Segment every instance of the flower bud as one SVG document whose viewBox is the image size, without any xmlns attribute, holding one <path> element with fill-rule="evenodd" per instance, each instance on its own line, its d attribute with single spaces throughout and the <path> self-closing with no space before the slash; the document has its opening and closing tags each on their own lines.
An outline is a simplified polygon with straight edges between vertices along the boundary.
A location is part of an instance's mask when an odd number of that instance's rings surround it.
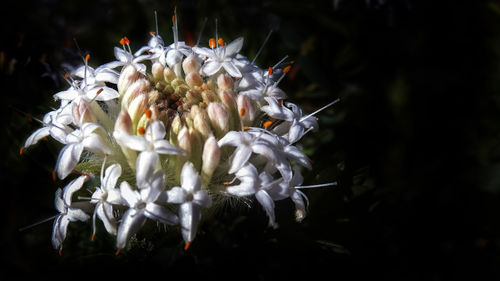
<svg viewBox="0 0 500 281">
<path fill-rule="evenodd" d="M 133 128 L 134 133 L 137 129 L 138 122 L 141 117 L 144 113 L 147 108 L 147 96 L 145 95 L 138 95 L 130 104 L 128 110 L 128 112 L 132 121 L 133 127 Z"/>
<path fill-rule="evenodd" d="M 122 109 L 119 114 L 116 120 L 114 130 L 116 132 L 128 134 L 132 134 L 133 130 L 132 120 L 131 120 L 130 116 L 127 111 Z"/>
<path fill-rule="evenodd" d="M 188 90 L 186 93 L 185 99 L 188 104 L 197 104 L 201 102 L 202 101 L 202 97 L 199 91 L 193 90 Z"/>
<path fill-rule="evenodd" d="M 140 79 L 136 81 L 131 85 L 130 86 L 125 93 L 122 98 L 122 106 L 126 108 L 128 108 L 129 104 L 138 96 L 142 94 L 144 94 L 150 91 L 150 83 L 145 79 Z"/>
<path fill-rule="evenodd" d="M 159 81 L 159 80 L 163 79 L 164 70 L 164 66 L 160 63 L 158 62 L 154 62 L 152 66 L 152 74 L 155 81 Z"/>
<path fill-rule="evenodd" d="M 229 115 L 228 111 L 224 105 L 220 103 L 216 102 L 213 102 L 208 105 L 207 110 L 210 121 L 212 126 L 215 130 L 216 134 L 218 137 L 222 137 L 228 130 L 229 132 Z"/>
<path fill-rule="evenodd" d="M 177 137 L 178 145 L 181 149 L 185 150 L 188 156 L 188 158 L 191 152 L 191 139 L 190 135 L 189 130 L 186 126 L 183 126 L 181 130 L 179 132 Z"/>
<path fill-rule="evenodd" d="M 179 133 L 183 126 L 183 123 L 179 115 L 180 114 L 176 114 L 171 123 L 170 132 L 170 141 L 175 144 L 177 144 L 177 137 Z"/>
<path fill-rule="evenodd" d="M 173 81 L 177 76 L 176 76 L 175 72 L 168 67 L 164 67 L 163 77 L 165 81 L 169 83 Z"/>
<path fill-rule="evenodd" d="M 208 137 L 212 135 L 212 131 L 208 122 L 208 116 L 205 110 L 199 108 L 198 106 L 194 105 L 191 109 L 191 110 L 190 114 L 193 121 L 193 125 L 195 129 L 199 132 L 203 139 L 204 140 L 208 138 Z"/>
<path fill-rule="evenodd" d="M 194 54 L 189 54 L 184 60 L 182 64 L 182 68 L 183 68 L 185 74 L 194 73 L 194 72 L 198 73 L 199 69 L 200 69 L 201 65 L 199 61 Z"/>
<path fill-rule="evenodd" d="M 219 92 L 219 97 L 222 102 L 225 106 L 231 110 L 236 110 L 237 107 L 232 90 L 222 90 L 220 91 Z"/>
<path fill-rule="evenodd" d="M 117 85 L 118 91 L 120 94 L 120 96 L 124 96 L 123 95 L 130 86 L 131 85 L 137 80 L 143 76 L 133 65 L 128 65 L 123 68 L 119 77 Z"/>
<path fill-rule="evenodd" d="M 203 149 L 202 158 L 202 176 L 205 182 L 209 182 L 210 178 L 217 167 L 219 163 L 220 159 L 220 149 L 217 143 L 217 139 L 213 136 L 210 136 L 205 142 Z"/>
<path fill-rule="evenodd" d="M 187 74 L 185 78 L 186 82 L 190 87 L 195 88 L 193 87 L 198 86 L 202 85 L 203 81 L 202 77 L 196 72 L 191 72 Z"/>
<path fill-rule="evenodd" d="M 80 99 L 77 103 L 73 103 L 72 108 L 72 113 L 75 123 L 80 124 L 80 125 L 87 122 L 94 123 L 96 123 L 96 118 L 90 106 L 89 102 L 84 99 Z"/>
<path fill-rule="evenodd" d="M 239 95 L 237 99 L 237 101 L 238 111 L 240 115 L 240 119 L 242 120 L 244 125 L 251 125 L 255 117 L 255 109 L 252 103 L 252 101 L 248 96 L 244 95 Z"/>
<path fill-rule="evenodd" d="M 219 89 L 224 90 L 232 90 L 233 88 L 233 83 L 234 85 L 233 79 L 230 75 L 226 74 L 220 74 L 217 79 L 217 85 Z"/>
<path fill-rule="evenodd" d="M 201 96 L 202 94 L 202 98 L 205 103 L 208 104 L 212 102 L 218 101 L 218 99 L 216 95 L 215 95 L 213 91 L 209 90 L 203 90 Z"/>
</svg>

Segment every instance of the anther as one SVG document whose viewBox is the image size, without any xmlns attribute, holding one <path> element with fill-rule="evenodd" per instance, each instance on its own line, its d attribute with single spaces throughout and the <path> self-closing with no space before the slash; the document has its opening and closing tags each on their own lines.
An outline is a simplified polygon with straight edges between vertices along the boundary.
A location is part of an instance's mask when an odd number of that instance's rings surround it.
<svg viewBox="0 0 500 281">
<path fill-rule="evenodd" d="M 59 256 L 62 256 L 62 250 L 61 248 L 58 252 Z"/>
<path fill-rule="evenodd" d="M 245 108 L 241 108 L 239 114 L 240 112 L 240 116 L 244 116 L 245 114 Z"/>
<path fill-rule="evenodd" d="M 218 45 L 221 46 L 225 46 L 225 42 L 222 37 L 218 39 Z"/>
<path fill-rule="evenodd" d="M 70 75 L 69 73 L 65 73 L 64 76 L 67 80 L 68 79 Z"/>
<path fill-rule="evenodd" d="M 20 148 L 20 152 L 19 152 L 21 156 L 23 154 L 25 147 L 24 146 Z"/>
<path fill-rule="evenodd" d="M 155 36 L 156 34 L 156 32 L 152 31 L 150 33 L 151 36 Z"/>
<path fill-rule="evenodd" d="M 231 184 L 231 182 L 227 181 L 222 183 L 226 186 Z"/>
<path fill-rule="evenodd" d="M 85 61 L 88 62 L 90 58 L 90 54 L 87 54 L 85 58 Z"/>
<path fill-rule="evenodd" d="M 213 49 L 216 47 L 216 40 L 214 38 L 210 38 L 209 41 L 209 47 Z"/>
<path fill-rule="evenodd" d="M 118 256 L 120 254 L 121 250 L 121 248 L 117 249 L 117 251 L 115 252 L 115 256 Z"/>
<path fill-rule="evenodd" d="M 269 120 L 267 121 L 263 124 L 263 125 L 266 130 L 269 126 L 271 126 L 273 122 Z"/>
<path fill-rule="evenodd" d="M 103 88 L 102 88 L 98 90 L 96 94 L 97 95 L 99 95 L 103 90 Z"/>
<path fill-rule="evenodd" d="M 92 234 L 91 239 L 91 241 L 94 241 L 96 236 L 95 234 Z"/>
<path fill-rule="evenodd" d="M 140 135 L 144 135 L 145 133 L 145 128 L 144 127 L 140 127 L 138 128 L 138 132 Z"/>
<path fill-rule="evenodd" d="M 125 36 L 126 37 L 121 38 L 120 43 L 122 45 L 126 45 L 130 44 L 130 43 L 129 39 Z"/>
<path fill-rule="evenodd" d="M 289 65 L 283 69 L 284 74 L 285 73 L 288 73 L 290 71 L 291 67 L 291 65 Z"/>
<path fill-rule="evenodd" d="M 270 67 L 268 69 L 268 74 L 271 75 L 273 74 L 273 69 L 274 68 Z"/>
<path fill-rule="evenodd" d="M 172 23 L 175 23 L 176 18 L 174 14 L 172 17 Z"/>
<path fill-rule="evenodd" d="M 184 250 L 188 250 L 189 246 L 190 248 L 191 242 L 188 241 L 188 243 L 187 241 L 184 247 Z"/>
<path fill-rule="evenodd" d="M 152 115 L 152 111 L 149 109 L 148 108 L 145 112 L 146 117 L 149 119 L 150 119 Z"/>
<path fill-rule="evenodd" d="M 245 131 L 249 129 L 249 126 L 245 126 L 244 125 L 243 130 L 245 130 Z"/>
<path fill-rule="evenodd" d="M 57 174 L 55 170 L 53 171 L 52 172 L 52 180 L 55 182 L 57 178 Z"/>
</svg>

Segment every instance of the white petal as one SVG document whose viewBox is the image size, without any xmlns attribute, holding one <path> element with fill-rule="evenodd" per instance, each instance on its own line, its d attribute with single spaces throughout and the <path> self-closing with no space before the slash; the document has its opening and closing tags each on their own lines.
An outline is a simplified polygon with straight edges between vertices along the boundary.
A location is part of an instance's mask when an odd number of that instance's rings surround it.
<svg viewBox="0 0 500 281">
<path fill-rule="evenodd" d="M 81 127 L 81 131 L 83 135 L 83 136 L 87 136 L 91 134 L 96 130 L 100 128 L 101 128 L 101 126 L 97 124 L 93 123 L 83 123 Z"/>
<path fill-rule="evenodd" d="M 292 160 L 296 162 L 309 169 L 313 169 L 312 168 L 310 161 L 306 155 L 296 147 L 292 145 L 289 145 L 284 148 L 284 152 L 285 152 L 287 157 Z"/>
<path fill-rule="evenodd" d="M 56 93 L 54 96 L 55 99 L 64 100 L 72 100 L 76 99 L 79 95 L 79 92 L 75 89 L 72 87 L 67 90 Z"/>
<path fill-rule="evenodd" d="M 38 141 L 47 136 L 50 134 L 50 128 L 48 127 L 43 127 L 38 129 L 29 136 L 26 141 L 24 145 L 25 149 L 26 148 L 37 143 Z"/>
<path fill-rule="evenodd" d="M 180 51 L 173 49 L 169 51 L 168 50 L 166 57 L 166 62 L 169 67 L 171 67 L 181 62 L 184 55 Z"/>
<path fill-rule="evenodd" d="M 73 180 L 67 185 L 65 187 L 63 191 L 62 198 L 67 206 L 70 206 L 72 203 L 72 196 L 75 192 L 81 188 L 87 179 L 87 177 L 85 176 L 81 176 Z"/>
<path fill-rule="evenodd" d="M 156 140 L 163 140 L 165 137 L 166 133 L 165 128 L 163 122 L 159 121 L 153 121 L 147 128 L 145 134 L 145 138 L 150 142 L 152 142 Z"/>
<path fill-rule="evenodd" d="M 67 227 L 69 223 L 69 218 L 65 215 L 60 215 L 55 218 L 53 225 L 52 238 L 52 244 L 55 249 L 60 249 L 62 248 L 62 244 L 66 236 L 67 232 Z"/>
<path fill-rule="evenodd" d="M 208 48 L 202 47 L 193 47 L 192 50 L 196 53 L 202 56 L 203 57 L 210 57 L 214 56 L 214 54 L 213 50 Z"/>
<path fill-rule="evenodd" d="M 113 214 L 112 205 L 110 204 L 102 203 L 97 205 L 96 208 L 96 212 L 98 217 L 100 218 L 109 234 L 117 235 L 117 224 L 116 219 L 115 219 Z"/>
<path fill-rule="evenodd" d="M 85 221 L 89 219 L 91 217 L 82 210 L 77 208 L 69 208 L 68 211 L 67 215 L 70 221 Z"/>
<path fill-rule="evenodd" d="M 173 187 L 173 188 L 167 191 L 168 197 L 168 203 L 179 204 L 181 204 L 185 202 L 187 193 L 186 192 L 183 188 L 179 187 Z"/>
<path fill-rule="evenodd" d="M 240 37 L 234 40 L 226 46 L 225 47 L 225 55 L 227 56 L 231 56 L 237 54 L 241 49 L 243 45 L 244 39 L 243 37 Z"/>
<path fill-rule="evenodd" d="M 274 207 L 275 206 L 274 202 L 267 192 L 266 192 L 262 190 L 260 191 L 259 191 L 255 194 L 257 201 L 261 204 L 269 218 L 269 226 L 276 226 L 275 220 L 275 216 Z"/>
<path fill-rule="evenodd" d="M 242 75 L 239 69 L 231 62 L 224 62 L 222 65 L 223 67 L 227 72 L 230 76 L 238 78 L 242 77 Z"/>
<path fill-rule="evenodd" d="M 197 231 L 198 223 L 201 217 L 201 213 L 198 205 L 188 202 L 186 203 L 183 203 L 180 207 L 179 214 L 180 218 L 181 229 L 182 235 L 185 242 L 190 242 L 194 240 Z"/>
<path fill-rule="evenodd" d="M 96 153 L 111 154 L 111 150 L 105 145 L 97 134 L 91 134 L 89 135 L 83 139 L 82 144 L 86 149 L 92 152 Z"/>
<path fill-rule="evenodd" d="M 200 190 L 196 192 L 195 191 L 193 202 L 200 206 L 207 208 L 209 208 L 212 204 L 212 200 L 210 196 L 209 195 L 207 190 Z"/>
<path fill-rule="evenodd" d="M 177 155 L 184 155 L 185 151 L 171 144 L 169 141 L 165 140 L 158 140 L 154 142 L 154 148 L 155 152 L 162 154 Z"/>
<path fill-rule="evenodd" d="M 134 135 L 124 134 L 114 134 L 115 138 L 117 137 L 117 140 L 122 144 L 133 150 L 139 151 L 143 151 L 147 150 L 149 146 L 149 142 L 143 137 Z"/>
<path fill-rule="evenodd" d="M 156 168 L 159 158 L 157 153 L 155 152 L 143 151 L 145 152 L 141 152 L 137 158 L 136 165 L 136 176 L 137 186 L 140 188 L 145 188 L 149 186 L 148 182 L 149 182 Z"/>
<path fill-rule="evenodd" d="M 219 147 L 226 145 L 237 146 L 239 146 L 242 142 L 242 135 L 243 133 L 235 131 L 231 131 L 227 133 L 226 133 L 217 143 Z"/>
<path fill-rule="evenodd" d="M 117 84 L 118 82 L 119 73 L 109 68 L 104 67 L 100 67 L 96 69 L 96 79 L 97 81 L 108 82 L 113 84 Z"/>
<path fill-rule="evenodd" d="M 298 190 L 292 194 L 291 198 L 295 205 L 296 209 L 296 218 L 298 222 L 302 221 L 307 213 L 306 205 L 304 202 L 303 198 L 305 198 L 307 202 L 307 198 L 305 194 Z"/>
<path fill-rule="evenodd" d="M 119 61 L 124 62 L 131 62 L 133 59 L 133 55 L 120 48 L 116 47 L 115 46 L 114 51 L 115 56 Z"/>
<path fill-rule="evenodd" d="M 139 202 L 140 198 L 140 194 L 136 191 L 132 189 L 128 182 L 124 181 L 120 184 L 120 191 L 122 199 L 126 202 L 129 207 L 133 207 Z"/>
<path fill-rule="evenodd" d="M 146 210 L 145 215 L 149 218 L 160 222 L 166 224 L 174 225 L 179 223 L 179 221 L 178 217 L 165 209 L 164 207 L 154 203 L 148 203 L 145 209 Z"/>
<path fill-rule="evenodd" d="M 183 189 L 190 193 L 192 193 L 198 190 L 200 190 L 201 185 L 201 181 L 200 177 L 194 167 L 193 163 L 189 162 L 186 162 L 183 167 L 181 173 L 181 179 L 180 177 L 181 186 Z"/>
<path fill-rule="evenodd" d="M 101 187 L 107 191 L 115 188 L 117 183 L 118 178 L 121 176 L 122 170 L 120 164 L 114 164 L 110 166 L 105 170 L 105 175 L 103 181 L 103 183 L 101 183 Z"/>
<path fill-rule="evenodd" d="M 232 160 L 231 167 L 228 172 L 230 174 L 237 172 L 240 169 L 247 163 L 252 153 L 252 148 L 248 147 L 249 146 L 241 145 L 243 146 L 238 146 L 232 156 Z"/>
<path fill-rule="evenodd" d="M 125 213 L 121 221 L 118 231 L 116 240 L 118 249 L 122 249 L 125 248 L 128 241 L 132 235 L 139 231 L 146 221 L 146 217 L 143 211 L 138 211 L 134 209 L 128 209 Z"/>
<path fill-rule="evenodd" d="M 214 74 L 219 71 L 222 66 L 222 64 L 218 62 L 214 61 L 205 61 L 201 69 L 201 73 L 206 76 L 210 76 Z"/>
<path fill-rule="evenodd" d="M 247 196 L 255 194 L 257 190 L 255 186 L 255 181 L 253 180 L 249 180 L 242 182 L 238 185 L 234 186 L 230 186 L 226 188 L 226 191 L 231 194 L 234 195 L 241 197 Z"/>
<path fill-rule="evenodd" d="M 99 101 L 107 101 L 118 98 L 119 97 L 119 93 L 115 90 L 111 88 L 107 87 L 99 87 L 97 91 L 101 91 L 97 96 L 95 99 Z M 102 88 L 102 92 L 101 90 Z"/>
<path fill-rule="evenodd" d="M 80 157 L 83 150 L 83 145 L 78 143 L 76 144 L 69 144 L 63 147 L 60 153 L 56 162 L 56 171 L 59 178 L 62 179 L 66 178 L 71 172 L 74 168 L 78 162 Z"/>
</svg>

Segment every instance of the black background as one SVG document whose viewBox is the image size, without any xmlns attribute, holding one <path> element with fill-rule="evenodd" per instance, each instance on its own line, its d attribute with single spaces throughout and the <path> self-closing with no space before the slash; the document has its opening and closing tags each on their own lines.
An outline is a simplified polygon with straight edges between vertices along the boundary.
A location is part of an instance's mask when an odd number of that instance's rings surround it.
<svg viewBox="0 0 500 281">
<path fill-rule="evenodd" d="M 499 278 L 500 216 L 500 3 L 496 1 L 387 1 L 381 4 L 368 1 L 199 1 L 47 1 L 9 1 L 1 6 L 0 73 L 2 138 L 1 219 L 5 226 L 2 231 L 2 267 L 13 273 L 41 274 L 51 272 L 65 277 L 86 275 L 98 277 L 103 272 L 115 277 L 125 273 L 217 279 L 241 279 L 264 280 L 305 278 L 321 273 L 329 280 L 339 279 L 372 278 L 387 280 L 451 280 L 461 277 L 488 280 Z M 43 142 L 20 156 L 19 151 L 25 139 L 40 126 L 24 114 L 40 118 L 55 104 L 52 95 L 68 86 L 62 78 L 65 63 L 77 64 L 82 61 L 75 40 L 84 54 L 91 54 L 90 64 L 94 67 L 113 59 L 113 49 L 124 35 L 128 37 L 134 50 L 147 43 L 150 31 L 155 31 L 154 10 L 158 13 L 160 34 L 166 42 L 172 42 L 171 17 L 175 4 L 178 12 L 181 39 L 195 41 L 204 19 L 208 19 L 200 45 L 205 45 L 215 32 L 214 18 L 218 20 L 219 35 L 229 41 L 239 36 L 245 36 L 245 43 L 241 53 L 253 58 L 270 29 L 276 30 L 256 62 L 263 68 L 273 65 L 287 54 L 294 61 L 293 72 L 279 84 L 304 111 L 310 112 L 339 97 L 342 102 L 319 114 L 320 131 L 310 134 L 303 142 L 304 148 L 313 161 L 313 170 L 305 173 L 307 184 L 338 181 L 339 187 L 305 191 L 311 201 L 309 216 L 300 224 L 293 220 L 293 204 L 284 201 L 277 204 L 278 230 L 266 229 L 267 220 L 260 207 L 220 210 L 213 219 L 207 221 L 189 250 L 184 252 L 180 234 L 164 240 L 154 227 L 150 235 L 144 234 L 143 244 L 114 257 L 114 239 L 103 232 L 91 243 L 89 224 L 71 224 L 62 257 L 50 246 L 51 222 L 22 231 L 18 229 L 55 214 L 53 199 L 56 188 L 64 186 L 65 182 L 53 182 L 51 175 L 60 146 L 53 141 Z"/>
</svg>

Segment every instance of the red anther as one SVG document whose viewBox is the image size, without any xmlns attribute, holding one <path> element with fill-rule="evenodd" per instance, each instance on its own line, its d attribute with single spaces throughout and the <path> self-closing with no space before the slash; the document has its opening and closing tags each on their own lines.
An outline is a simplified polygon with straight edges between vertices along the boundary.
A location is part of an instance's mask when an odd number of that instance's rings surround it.
<svg viewBox="0 0 500 281">
<path fill-rule="evenodd" d="M 138 128 L 138 132 L 140 135 L 144 135 L 145 133 L 145 128 L 141 126 L 141 127 Z"/>
<path fill-rule="evenodd" d="M 68 79 L 70 75 L 69 73 L 65 73 L 64 76 L 67 80 Z"/>
<path fill-rule="evenodd" d="M 269 120 L 267 121 L 263 124 L 263 125 L 266 130 L 269 126 L 271 126 L 273 122 Z"/>
<path fill-rule="evenodd" d="M 226 45 L 225 42 L 222 37 L 220 38 L 219 38 L 217 43 L 218 43 L 219 46 L 225 46 Z"/>
<path fill-rule="evenodd" d="M 45 137 L 43 137 L 44 142 L 45 141 L 48 141 L 48 139 L 46 135 Z"/>
<path fill-rule="evenodd" d="M 121 250 L 121 248 L 117 249 L 117 251 L 115 252 L 115 256 L 118 256 L 120 254 Z"/>
<path fill-rule="evenodd" d="M 121 38 L 120 43 L 122 45 L 126 45 L 130 44 L 130 43 L 129 39 L 125 36 L 126 37 Z"/>
<path fill-rule="evenodd" d="M 55 182 L 57 178 L 57 174 L 55 170 L 53 171 L 52 172 L 52 180 Z"/>
<path fill-rule="evenodd" d="M 274 68 L 270 67 L 268 69 L 268 74 L 271 75 L 273 74 L 273 69 Z"/>
<path fill-rule="evenodd" d="M 152 111 L 149 109 L 148 108 L 145 112 L 146 117 L 149 119 L 150 119 L 152 115 Z"/>
<path fill-rule="evenodd" d="M 176 14 L 176 11 L 177 7 L 175 5 L 174 7 L 174 14 Z"/>
<path fill-rule="evenodd" d="M 94 234 L 92 234 L 91 239 L 91 241 L 95 241 L 95 239 L 96 235 Z"/>
<path fill-rule="evenodd" d="M 59 249 L 58 253 L 60 257 L 61 255 L 62 257 L 62 249 Z"/>
<path fill-rule="evenodd" d="M 172 23 L 175 23 L 176 18 L 174 14 L 172 17 Z"/>
<path fill-rule="evenodd" d="M 213 49 L 214 48 L 216 47 L 216 40 L 214 38 L 210 38 L 209 41 L 209 47 Z"/>
<path fill-rule="evenodd" d="M 245 112 L 245 108 L 241 108 L 239 114 L 241 115 L 239 116 L 244 116 L 246 111 Z"/>
<path fill-rule="evenodd" d="M 291 65 L 288 65 L 288 66 L 284 68 L 283 72 L 286 73 L 288 73 L 290 71 L 291 67 Z"/>
<path fill-rule="evenodd" d="M 184 247 L 184 250 L 188 250 L 189 246 L 190 248 L 191 242 L 190 241 L 186 242 L 186 243 Z"/>
<path fill-rule="evenodd" d="M 98 90 L 96 94 L 97 95 L 99 95 L 103 90 L 103 88 L 102 88 Z"/>
<path fill-rule="evenodd" d="M 24 146 L 20 148 L 20 152 L 19 152 L 21 156 L 23 154 L 25 147 Z"/>
<path fill-rule="evenodd" d="M 90 58 L 90 54 L 87 54 L 85 57 L 85 61 L 88 62 Z"/>
</svg>

